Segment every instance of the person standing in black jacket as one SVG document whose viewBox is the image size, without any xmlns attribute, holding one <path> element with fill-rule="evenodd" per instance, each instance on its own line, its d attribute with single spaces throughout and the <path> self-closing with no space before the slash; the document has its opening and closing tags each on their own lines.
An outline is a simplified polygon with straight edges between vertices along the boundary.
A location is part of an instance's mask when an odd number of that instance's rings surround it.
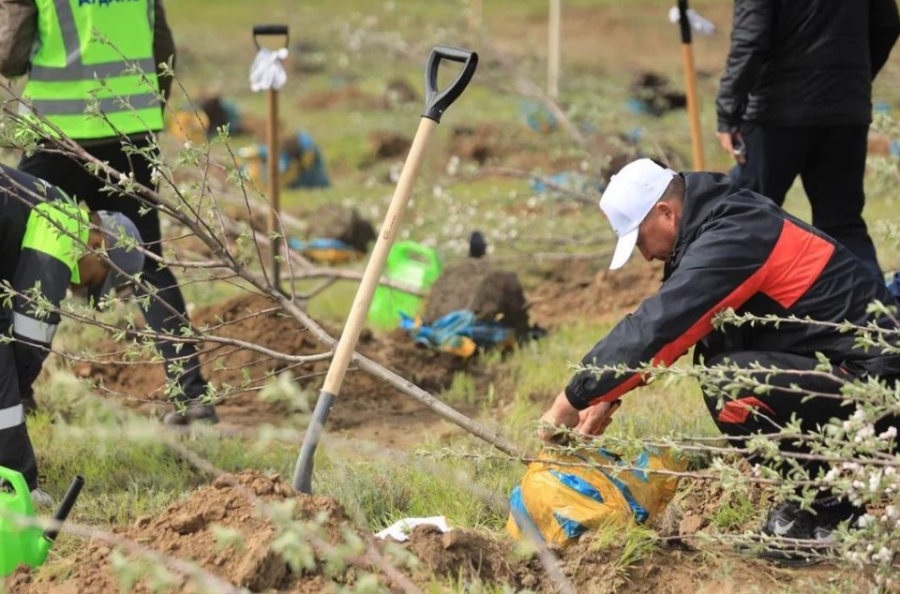
<svg viewBox="0 0 900 594">
<path fill-rule="evenodd" d="M 706 404 L 718 428 L 739 446 L 747 436 L 778 433 L 796 419 L 804 433 L 812 433 L 831 419 L 849 420 L 855 409 L 840 392 L 843 383 L 876 379 L 893 383 L 900 379 L 900 357 L 877 347 L 865 349 L 856 344 L 854 334 L 840 331 L 844 321 L 862 328 L 875 323 L 894 329 L 897 324 L 868 310 L 873 301 L 892 302 L 884 282 L 833 238 L 790 215 L 766 197 L 736 186 L 728 176 L 710 173 L 676 173 L 644 158 L 625 166 L 610 182 L 599 203 L 619 238 L 610 268 L 622 267 L 636 247 L 646 259 L 666 262 L 662 288 L 621 321 L 582 358 L 582 365 L 592 368 L 577 372 L 543 417 L 542 439 L 552 442 L 561 426 L 589 436 L 603 433 L 622 396 L 645 383 L 647 376 L 639 371 L 644 365 L 669 366 L 693 347 L 695 362 L 722 369 L 722 375 L 705 380 L 702 388 Z M 830 491 L 820 491 L 813 505 L 815 516 L 789 503 L 773 509 L 762 531 L 770 535 L 828 542 L 835 527 L 864 513 Z M 797 323 L 731 325 L 714 330 L 713 317 L 730 308 L 741 314 L 816 321 L 823 324 Z M 733 388 L 739 377 L 748 375 L 772 388 L 767 391 Z M 888 415 L 872 427 L 877 434 L 900 430 L 900 420 Z M 806 442 L 777 440 L 780 452 L 810 453 Z M 828 469 L 822 463 L 800 461 L 813 478 Z M 813 373 L 821 370 L 823 357 L 832 364 L 831 374 Z M 752 459 L 784 473 L 788 470 L 770 461 Z"/>
<path fill-rule="evenodd" d="M 895 0 L 735 0 L 731 48 L 717 98 L 718 136 L 723 147 L 741 166 L 741 185 L 772 199 L 780 206 L 796 177 L 800 176 L 812 207 L 812 224 L 843 244 L 874 272 L 882 273 L 862 215 L 865 199 L 863 181 L 872 103 L 872 81 L 886 62 L 900 32 L 900 18 Z"/>
</svg>

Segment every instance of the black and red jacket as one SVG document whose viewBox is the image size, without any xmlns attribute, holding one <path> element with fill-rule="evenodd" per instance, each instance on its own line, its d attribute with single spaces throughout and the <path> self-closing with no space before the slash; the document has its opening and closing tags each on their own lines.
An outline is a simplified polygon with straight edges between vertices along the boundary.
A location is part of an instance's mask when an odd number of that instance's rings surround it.
<svg viewBox="0 0 900 594">
<path fill-rule="evenodd" d="M 888 304 L 895 303 L 882 280 L 833 239 L 788 214 L 765 197 L 732 185 L 727 176 L 707 173 L 685 173 L 686 192 L 675 250 L 666 266 L 661 290 L 641 303 L 583 358 L 582 364 L 603 368 L 624 365 L 633 370 L 647 363 L 670 365 L 694 345 L 697 360 L 733 351 L 767 351 L 813 357 L 820 352 L 836 365 L 844 365 L 879 376 L 900 374 L 900 357 L 854 348 L 855 335 L 824 326 L 794 323 L 743 325 L 714 331 L 711 321 L 716 314 L 728 308 L 757 315 L 795 316 L 825 322 L 848 322 L 864 326 L 874 319 L 865 310 L 875 299 Z M 575 374 L 566 388 L 567 399 L 577 410 L 602 401 L 610 401 L 643 384 L 642 374 L 584 371 Z"/>
</svg>

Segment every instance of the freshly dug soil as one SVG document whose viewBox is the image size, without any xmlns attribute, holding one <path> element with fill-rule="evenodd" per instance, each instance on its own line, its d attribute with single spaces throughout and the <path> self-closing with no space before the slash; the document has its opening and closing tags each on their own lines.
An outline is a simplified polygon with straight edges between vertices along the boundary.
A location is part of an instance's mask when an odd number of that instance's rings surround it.
<svg viewBox="0 0 900 594">
<path fill-rule="evenodd" d="M 527 333 L 529 328 L 528 307 L 522 287 L 517 276 L 514 272 L 493 269 L 489 261 L 482 259 L 468 259 L 444 270 L 431 289 L 426 304 L 424 317 L 427 321 L 432 322 L 454 311 L 461 310 L 472 310 L 480 321 L 498 321 L 513 329 L 517 336 L 522 337 Z"/>
<path fill-rule="evenodd" d="M 614 271 L 606 270 L 606 260 L 593 262 L 580 260 L 572 260 L 545 267 L 533 278 L 528 279 L 530 290 L 526 291 L 532 317 L 541 326 L 554 326 L 562 323 L 620 316 L 635 309 L 642 301 L 656 292 L 661 284 L 662 274 L 661 265 L 654 263 L 634 262 L 619 270 Z"/>
<path fill-rule="evenodd" d="M 252 470 L 235 475 L 225 475 L 215 480 L 212 485 L 200 488 L 189 499 L 173 504 L 157 517 L 140 517 L 130 529 L 119 531 L 117 536 L 172 558 L 193 562 L 221 579 L 252 592 L 264 592 L 273 589 L 280 592 L 301 592 L 305 590 L 289 588 L 295 577 L 285 561 L 273 546 L 277 533 L 264 510 L 265 506 L 295 498 L 292 518 L 316 522 L 324 518 L 317 533 L 326 543 L 333 545 L 342 542 L 344 529 L 351 524 L 340 505 L 331 498 L 298 494 L 277 477 L 268 477 Z M 111 558 L 113 546 L 97 539 L 86 544 L 74 555 L 71 575 L 66 576 L 64 585 L 47 582 L 28 583 L 29 573 L 21 571 L 15 592 L 25 594 L 68 592 L 83 594 L 110 594 L 121 590 L 141 594 L 154 592 L 151 585 L 145 580 L 129 588 L 125 588 L 112 568 Z M 188 579 L 174 572 L 173 592 L 193 591 Z M 220 535 L 225 531 L 231 532 L 233 546 L 223 546 Z"/>
<path fill-rule="evenodd" d="M 496 124 L 484 124 L 476 128 L 465 126 L 458 126 L 453 128 L 453 132 L 450 149 L 451 153 L 464 160 L 470 160 L 482 165 L 491 159 L 495 159 L 503 155 L 506 151 L 500 126 Z"/>
<path fill-rule="evenodd" d="M 67 571 L 36 572 L 22 567 L 6 580 L 7 589 L 16 594 L 99 594 L 168 592 L 190 594 L 221 591 L 222 586 L 196 583 L 205 576 L 186 577 L 173 562 L 191 562 L 218 579 L 253 592 L 276 594 L 326 594 L 356 583 L 362 572 L 375 574 L 386 591 L 404 591 L 383 569 L 386 564 L 421 588 L 432 591 L 435 583 L 507 584 L 516 591 L 525 589 L 544 594 L 559 591 L 535 556 L 515 554 L 510 540 L 481 531 L 455 529 L 443 534 L 429 526 L 416 527 L 403 547 L 420 561 L 414 568 L 350 521 L 340 504 L 330 497 L 297 494 L 280 479 L 249 470 L 236 475 L 224 475 L 153 517 L 139 517 L 131 527 L 114 529 L 115 539 L 132 544 L 130 550 L 114 553 L 115 545 L 100 539 L 85 541 L 66 560 Z M 826 566 L 780 570 L 764 562 L 726 554 L 712 556 L 663 545 L 649 551 L 627 550 L 625 542 L 606 536 L 603 545 L 588 533 L 577 543 L 558 554 L 562 571 L 576 592 L 605 593 L 618 592 L 692 594 L 700 592 L 759 592 L 806 591 L 810 581 L 845 579 L 850 575 Z M 270 519 L 276 509 L 305 525 L 292 533 L 313 545 L 308 562 L 293 569 L 278 551 L 276 526 Z M 353 562 L 339 569 L 324 561 L 349 537 L 370 542 L 368 551 L 352 554 Z M 120 578 L 147 564 L 167 568 L 167 587 L 155 589 L 148 578 L 126 583 Z M 854 578 L 864 592 L 871 586 L 867 576 L 854 570 Z M 377 550 L 384 561 L 376 563 L 370 551 Z M 126 562 L 115 560 L 121 553 Z"/>
<path fill-rule="evenodd" d="M 388 81 L 384 96 L 384 103 L 386 108 L 394 107 L 409 103 L 419 103 L 419 94 L 407 80 L 403 78 L 397 77 Z"/>
<path fill-rule="evenodd" d="M 283 424 L 288 410 L 286 403 L 263 402 L 252 388 L 264 385 L 270 373 L 280 373 L 290 368 L 286 363 L 249 350 L 208 344 L 201 356 L 205 376 L 219 387 L 230 386 L 231 390 L 217 406 L 224 423 L 252 427 L 265 423 Z M 300 323 L 280 313 L 269 299 L 254 295 L 243 295 L 224 303 L 197 311 L 192 318 L 196 327 L 208 327 L 211 334 L 240 340 L 280 352 L 296 355 L 320 354 L 325 350 Z M 376 426 L 387 441 L 411 439 L 420 433 L 410 432 L 406 418 L 417 424 L 436 422 L 439 418 L 408 396 L 402 394 L 381 380 L 352 368 L 347 375 L 338 401 L 329 419 L 329 429 L 356 429 L 364 425 Z M 404 331 L 398 330 L 381 338 L 364 331 L 359 346 L 360 351 L 426 390 L 438 392 L 451 384 L 456 373 L 465 371 L 475 375 L 477 381 L 490 382 L 484 371 L 467 361 L 415 345 Z M 165 383 L 161 362 L 122 364 L 124 346 L 110 340 L 97 346 L 97 353 L 119 353 L 105 357 L 101 362 L 79 364 L 75 369 L 77 375 L 91 378 L 103 386 L 102 392 L 111 393 L 125 404 L 149 412 L 163 413 L 171 408 L 163 391 Z M 322 361 L 292 368 L 291 372 L 301 386 L 315 395 L 321 386 L 330 361 Z"/>
<path fill-rule="evenodd" d="M 361 252 L 367 252 L 368 244 L 376 238 L 375 230 L 370 222 L 362 218 L 355 209 L 348 209 L 335 205 L 325 205 L 312 213 L 308 216 L 307 239 L 322 238 L 336 239 L 352 247 Z"/>
<path fill-rule="evenodd" d="M 368 138 L 374 160 L 402 158 L 407 154 L 411 146 L 411 142 L 410 138 L 401 134 L 391 131 L 380 130 L 371 132 Z"/>
</svg>

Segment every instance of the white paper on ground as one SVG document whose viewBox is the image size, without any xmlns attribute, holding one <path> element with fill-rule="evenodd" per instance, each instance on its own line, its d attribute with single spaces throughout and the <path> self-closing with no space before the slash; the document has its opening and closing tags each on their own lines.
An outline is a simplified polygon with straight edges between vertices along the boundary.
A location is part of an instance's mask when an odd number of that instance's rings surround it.
<svg viewBox="0 0 900 594">
<path fill-rule="evenodd" d="M 444 516 L 436 516 L 424 518 L 406 518 L 398 521 L 387 528 L 375 534 L 375 536 L 382 539 L 389 537 L 401 542 L 407 541 L 409 538 L 408 533 L 415 527 L 421 525 L 432 525 L 437 527 L 443 532 L 448 532 L 450 529 Z"/>
</svg>

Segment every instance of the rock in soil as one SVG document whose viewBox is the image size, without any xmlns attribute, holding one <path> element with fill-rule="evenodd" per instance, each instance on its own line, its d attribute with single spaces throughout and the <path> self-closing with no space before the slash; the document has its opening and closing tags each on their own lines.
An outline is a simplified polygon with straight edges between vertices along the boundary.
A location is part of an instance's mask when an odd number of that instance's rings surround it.
<svg viewBox="0 0 900 594">
<path fill-rule="evenodd" d="M 326 205 L 309 215 L 308 223 L 307 239 L 322 238 L 336 239 L 352 247 L 361 252 L 367 252 L 368 244 L 375 239 L 376 235 L 374 228 L 370 222 L 362 218 L 355 209 L 348 209 L 335 205 Z"/>
</svg>

